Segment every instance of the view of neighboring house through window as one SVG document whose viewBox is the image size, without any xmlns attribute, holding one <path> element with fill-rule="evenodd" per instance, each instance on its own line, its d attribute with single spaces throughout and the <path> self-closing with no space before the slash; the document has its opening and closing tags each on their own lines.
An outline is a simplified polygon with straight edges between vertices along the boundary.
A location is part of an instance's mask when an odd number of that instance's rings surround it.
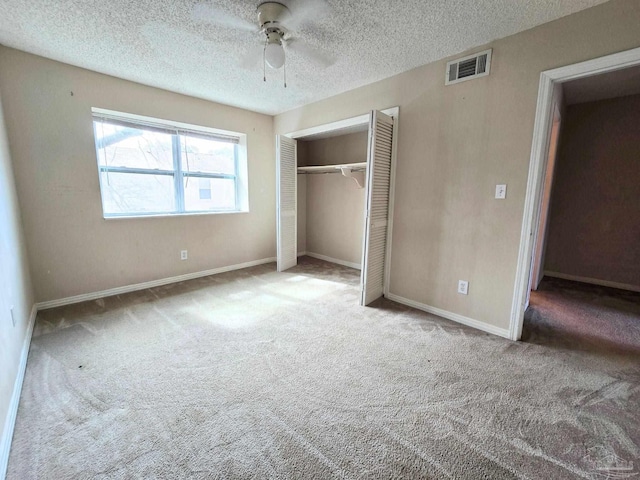
<svg viewBox="0 0 640 480">
<path fill-rule="evenodd" d="M 138 216 L 146 215 L 246 211 L 246 170 L 241 168 L 239 156 L 239 135 L 201 131 L 194 127 L 187 129 L 162 124 L 159 120 L 154 123 L 94 115 L 94 130 L 104 216 Z"/>
<path fill-rule="evenodd" d="M 200 178 L 199 181 L 199 199 L 202 200 L 211 200 L 211 181 L 208 179 L 204 178 Z"/>
</svg>

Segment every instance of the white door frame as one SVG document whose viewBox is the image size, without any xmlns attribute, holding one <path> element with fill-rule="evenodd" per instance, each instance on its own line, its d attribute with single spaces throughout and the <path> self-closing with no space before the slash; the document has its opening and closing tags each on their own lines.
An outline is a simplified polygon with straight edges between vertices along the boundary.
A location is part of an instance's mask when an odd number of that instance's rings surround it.
<svg viewBox="0 0 640 480">
<path fill-rule="evenodd" d="M 525 309 L 529 306 L 529 298 L 531 290 L 537 290 L 540 283 L 544 275 L 544 264 L 548 230 L 551 200 L 551 195 L 553 188 L 556 161 L 559 154 L 559 145 L 562 119 L 561 108 L 563 104 L 562 91 L 561 84 L 557 84 L 552 107 L 553 111 L 553 121 L 551 127 L 551 131 L 547 153 L 547 160 L 545 169 L 544 184 L 541 191 L 540 203 L 538 209 L 538 227 L 533 241 L 532 268 L 530 283 L 530 287 L 527 293 L 527 301 L 525 304 Z"/>
<path fill-rule="evenodd" d="M 533 248 L 533 241 L 536 237 L 538 225 L 537 210 L 543 185 L 547 159 L 547 151 L 553 118 L 552 99 L 555 85 L 573 80 L 640 65 L 640 47 L 630 50 L 542 72 L 540 76 L 539 88 L 527 185 L 522 226 L 510 320 L 509 337 L 513 340 L 519 340 L 522 333 L 525 306 L 530 283 Z"/>
<path fill-rule="evenodd" d="M 398 139 L 399 106 L 395 106 L 379 111 L 394 118 L 390 184 L 389 201 L 389 214 L 386 244 L 385 262 L 384 293 L 385 297 L 389 294 L 391 253 L 395 189 L 395 184 L 397 149 Z M 356 126 L 364 125 L 368 125 L 370 120 L 370 111 L 365 114 L 296 131 L 283 134 L 286 136 L 295 139 L 312 135 L 346 129 Z"/>
</svg>

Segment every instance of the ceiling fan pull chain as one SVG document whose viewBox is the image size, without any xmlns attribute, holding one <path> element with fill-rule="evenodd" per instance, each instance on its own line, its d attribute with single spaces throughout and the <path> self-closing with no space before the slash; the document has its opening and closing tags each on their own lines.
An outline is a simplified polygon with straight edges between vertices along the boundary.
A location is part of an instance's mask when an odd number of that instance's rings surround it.
<svg viewBox="0 0 640 480">
<path fill-rule="evenodd" d="M 263 50 L 263 81 L 266 82 L 266 50 L 267 42 L 265 39 L 265 44 Z"/>
<path fill-rule="evenodd" d="M 283 63 L 284 81 L 284 88 L 287 88 L 286 75 L 286 58 L 284 63 Z"/>
</svg>

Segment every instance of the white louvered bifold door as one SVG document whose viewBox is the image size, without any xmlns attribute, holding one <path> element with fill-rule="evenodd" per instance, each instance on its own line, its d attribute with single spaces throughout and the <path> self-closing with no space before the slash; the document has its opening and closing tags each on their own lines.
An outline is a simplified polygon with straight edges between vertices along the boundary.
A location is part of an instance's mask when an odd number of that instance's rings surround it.
<svg viewBox="0 0 640 480">
<path fill-rule="evenodd" d="M 361 305 L 367 305 L 383 295 L 385 268 L 385 257 L 388 225 L 393 129 L 393 118 L 378 111 L 373 111 L 370 118 L 367 169 L 365 224 L 361 280 Z"/>
<path fill-rule="evenodd" d="M 284 136 L 277 136 L 276 146 L 277 150 L 277 183 L 276 187 L 277 195 L 277 271 L 283 271 L 297 265 L 297 166 L 297 141 Z"/>
</svg>

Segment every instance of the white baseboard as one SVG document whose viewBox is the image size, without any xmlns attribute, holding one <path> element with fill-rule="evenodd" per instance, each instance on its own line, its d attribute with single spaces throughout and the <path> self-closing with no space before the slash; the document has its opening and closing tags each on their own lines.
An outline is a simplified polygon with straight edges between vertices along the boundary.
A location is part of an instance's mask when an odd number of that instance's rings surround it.
<svg viewBox="0 0 640 480">
<path fill-rule="evenodd" d="M 115 295 L 122 294 L 154 287 L 170 284 L 202 277 L 250 267 L 275 262 L 276 260 L 275 256 L 263 259 L 197 272 L 171 277 L 120 287 L 68 297 L 60 299 L 41 302 L 36 303 L 38 310 L 46 309 L 88 301 Z"/>
<path fill-rule="evenodd" d="M 318 259 L 333 263 L 334 263 L 352 268 L 360 270 L 362 265 L 359 263 L 350 262 L 342 260 L 311 252 L 305 252 L 305 255 Z"/>
<path fill-rule="evenodd" d="M 637 292 L 640 292 L 640 286 L 609 281 L 591 278 L 565 274 L 558 272 L 548 271 L 544 271 L 544 275 L 547 276 L 562 279 L 607 287 L 620 289 Z"/>
<path fill-rule="evenodd" d="M 307 255 L 307 252 L 305 251 L 303 252 L 299 252 L 297 253 L 297 257 L 299 257 Z"/>
<path fill-rule="evenodd" d="M 485 332 L 500 336 L 505 338 L 509 338 L 509 330 L 498 327 L 467 317 L 451 312 L 424 304 L 390 293 L 384 296 L 392 301 L 412 307 L 444 318 Z"/>
<path fill-rule="evenodd" d="M 27 362 L 29 350 L 37 312 L 37 307 L 34 303 L 32 307 L 19 362 L 18 370 L 14 384 L 13 391 L 4 425 L 4 427 L 0 441 L 0 480 L 5 480 L 12 440 L 18 409 Z"/>
</svg>

